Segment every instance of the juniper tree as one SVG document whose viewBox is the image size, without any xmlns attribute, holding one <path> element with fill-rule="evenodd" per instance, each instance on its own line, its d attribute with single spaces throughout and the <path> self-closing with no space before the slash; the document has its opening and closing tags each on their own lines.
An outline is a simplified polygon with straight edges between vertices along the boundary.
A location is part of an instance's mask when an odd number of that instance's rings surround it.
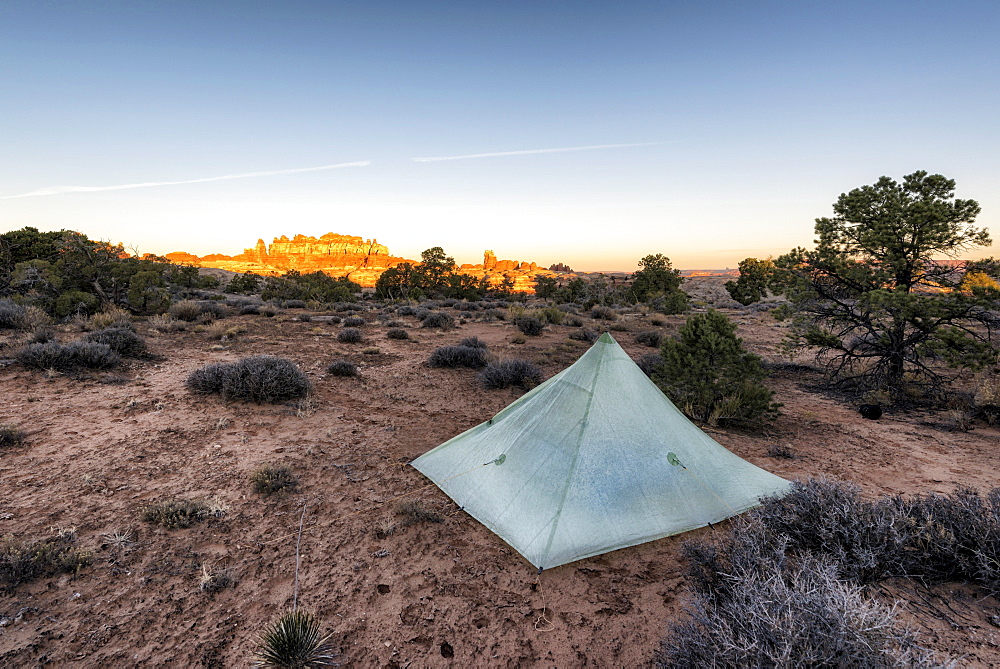
<svg viewBox="0 0 1000 669">
<path fill-rule="evenodd" d="M 755 258 L 747 258 L 739 263 L 739 276 L 737 281 L 727 281 L 724 286 L 732 298 L 743 305 L 748 305 L 759 301 L 765 297 L 775 269 L 774 263 L 771 259 L 759 260 Z"/>
<path fill-rule="evenodd" d="M 833 380 L 855 384 L 860 389 L 882 389 L 896 393 L 911 381 L 937 390 L 948 379 L 940 363 L 952 368 L 978 368 L 996 359 L 995 333 L 1000 321 L 995 310 L 996 298 L 982 292 L 955 290 L 960 273 L 951 264 L 934 261 L 936 256 L 954 257 L 963 252 L 992 243 L 986 230 L 972 226 L 981 209 L 977 201 L 954 198 L 955 180 L 921 171 L 905 176 L 901 184 L 888 177 L 841 195 L 833 206 L 834 217 L 816 219 L 816 247 L 812 250 L 797 248 L 778 259 L 785 294 L 790 298 L 795 317 L 789 343 L 792 348 L 817 347 L 819 356 L 828 362 Z"/>
<path fill-rule="evenodd" d="M 677 407 L 690 417 L 713 425 L 720 422 L 751 423 L 769 419 L 777 413 L 778 405 L 772 402 L 773 394 L 763 383 L 766 373 L 759 357 L 745 350 L 740 339 L 735 334 L 736 326 L 720 313 L 710 309 L 707 313 L 692 315 L 680 329 L 677 338 L 666 338 L 661 345 L 661 360 L 654 366 L 652 378 Z"/>
</svg>

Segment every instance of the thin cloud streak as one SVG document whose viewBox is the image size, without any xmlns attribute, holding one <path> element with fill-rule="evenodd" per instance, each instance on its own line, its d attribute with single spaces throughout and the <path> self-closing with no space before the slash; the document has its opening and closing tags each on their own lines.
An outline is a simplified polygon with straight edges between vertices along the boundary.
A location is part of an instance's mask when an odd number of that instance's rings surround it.
<svg viewBox="0 0 1000 669">
<path fill-rule="evenodd" d="M 581 146 L 577 147 L 540 149 L 498 152 L 436 157 L 424 157 L 410 158 L 415 162 L 433 162 L 479 158 L 537 154 L 580 151 L 603 149 L 661 145 L 667 142 L 646 142 L 644 143 L 636 143 L 614 144 Z"/>
<path fill-rule="evenodd" d="M 68 193 L 120 190 L 161 186 L 199 183 L 257 177 L 301 173 L 351 167 L 358 167 L 371 165 L 371 161 L 358 161 L 352 162 L 312 167 L 244 173 L 177 181 L 151 182 L 106 186 L 59 186 L 40 189 L 21 194 L 0 197 L 0 200 L 61 194 Z"/>
</svg>

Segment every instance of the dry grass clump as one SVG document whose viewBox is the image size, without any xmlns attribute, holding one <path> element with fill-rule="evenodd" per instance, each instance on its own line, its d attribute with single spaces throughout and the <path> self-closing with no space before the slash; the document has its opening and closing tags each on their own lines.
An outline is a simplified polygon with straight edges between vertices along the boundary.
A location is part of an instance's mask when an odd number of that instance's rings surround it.
<svg viewBox="0 0 1000 669">
<path fill-rule="evenodd" d="M 0 448 L 18 446 L 24 443 L 27 437 L 27 432 L 17 426 L 10 424 L 0 424 Z"/>
<path fill-rule="evenodd" d="M 227 566 L 210 566 L 207 564 L 202 564 L 199 580 L 199 590 L 212 594 L 231 586 L 235 586 L 236 581 L 233 569 Z"/>
<path fill-rule="evenodd" d="M 192 300 L 182 300 L 175 303 L 170 306 L 167 313 L 172 317 L 176 319 L 188 322 L 194 322 L 200 318 L 202 311 L 201 305 L 197 302 Z"/>
<path fill-rule="evenodd" d="M 241 359 L 232 363 L 214 363 L 195 370 L 186 380 L 187 387 L 195 392 L 220 394 L 227 400 L 247 401 L 260 404 L 279 402 L 306 396 L 310 389 L 310 384 L 306 376 L 289 360 L 275 356 L 261 355 Z"/>
<path fill-rule="evenodd" d="M 441 523 L 445 519 L 440 514 L 426 507 L 418 501 L 408 500 L 399 503 L 396 508 L 396 515 L 401 517 L 400 526 L 407 527 L 419 523 Z"/>
<path fill-rule="evenodd" d="M 254 665 L 260 667 L 306 668 L 310 667 L 337 666 L 336 654 L 328 642 L 330 636 L 320 637 L 320 621 L 312 614 L 302 611 L 291 611 L 282 615 L 263 632 L 261 636 Z"/>
<path fill-rule="evenodd" d="M 331 362 L 327 368 L 327 373 L 332 376 L 347 377 L 356 377 L 358 374 L 357 366 L 353 363 L 347 360 L 336 360 Z"/>
<path fill-rule="evenodd" d="M 83 329 L 89 331 L 94 331 L 112 328 L 123 328 L 132 329 L 131 314 L 127 311 L 119 307 L 111 306 L 103 311 L 92 315 L 85 320 L 83 324 Z"/>
<path fill-rule="evenodd" d="M 16 359 L 27 368 L 44 370 L 69 371 L 81 368 L 90 369 L 110 369 L 121 363 L 121 356 L 106 344 L 86 341 L 77 341 L 65 345 L 52 341 L 30 344 L 15 354 Z"/>
<path fill-rule="evenodd" d="M 147 322 L 151 329 L 157 332 L 164 333 L 168 333 L 178 331 L 183 331 L 187 329 L 187 323 L 183 321 L 174 318 L 168 314 L 159 314 L 150 317 Z"/>
<path fill-rule="evenodd" d="M 212 515 L 210 506 L 203 501 L 195 500 L 177 499 L 179 500 L 170 500 L 144 507 L 141 512 L 141 519 L 146 522 L 161 526 L 167 529 L 187 528 L 206 519 Z"/>
<path fill-rule="evenodd" d="M 542 381 L 542 372 L 536 365 L 521 359 L 510 359 L 491 363 L 480 373 L 479 378 L 481 385 L 487 389 L 501 389 L 513 386 L 517 386 L 527 389 L 533 387 Z"/>
<path fill-rule="evenodd" d="M 406 329 L 400 328 L 392 328 L 387 331 L 386 335 L 389 339 L 404 340 L 409 339 L 409 335 Z"/>
<path fill-rule="evenodd" d="M 41 309 L 33 305 L 25 306 L 16 303 L 9 299 L 0 299 L 0 329 L 14 329 L 29 332 L 44 328 L 52 323 L 52 319 Z"/>
<path fill-rule="evenodd" d="M 147 352 L 145 340 L 131 328 L 117 327 L 111 327 L 91 332 L 84 336 L 83 340 L 107 345 L 115 352 L 123 356 L 136 358 L 143 357 Z"/>
<path fill-rule="evenodd" d="M 457 367 L 480 368 L 487 366 L 489 358 L 488 350 L 484 347 L 459 345 L 460 346 L 446 346 L 435 349 L 429 357 L 427 362 L 430 367 L 442 367 L 453 368 Z"/>
<path fill-rule="evenodd" d="M 74 547 L 75 534 L 71 532 L 61 532 L 55 536 L 41 540 L 18 540 L 11 536 L 0 539 L 0 587 L 10 590 L 23 583 L 42 577 L 65 573 L 77 573 L 91 562 L 89 553 Z"/>
<path fill-rule="evenodd" d="M 242 333 L 246 331 L 244 327 L 237 325 L 232 325 L 222 322 L 215 322 L 205 328 L 205 332 L 209 339 L 225 341 L 231 340 L 236 338 Z"/>
<path fill-rule="evenodd" d="M 299 480 L 290 467 L 286 466 L 265 465 L 254 473 L 251 477 L 251 484 L 254 492 L 267 496 L 280 493 L 292 493 L 298 490 Z"/>
<path fill-rule="evenodd" d="M 363 336 L 359 328 L 353 327 L 347 327 L 338 332 L 337 340 L 342 343 L 357 343 L 361 341 Z"/>
</svg>

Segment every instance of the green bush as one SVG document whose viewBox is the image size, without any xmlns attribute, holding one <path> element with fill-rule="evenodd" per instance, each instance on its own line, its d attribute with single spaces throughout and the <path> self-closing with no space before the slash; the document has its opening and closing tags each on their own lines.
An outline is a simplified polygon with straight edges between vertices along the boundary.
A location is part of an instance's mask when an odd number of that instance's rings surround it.
<svg viewBox="0 0 1000 669">
<path fill-rule="evenodd" d="M 305 396 L 310 390 L 309 380 L 291 361 L 273 356 L 261 355 L 249 357 L 232 363 L 215 363 L 195 370 L 186 381 L 186 386 L 194 392 L 220 394 L 227 400 L 247 401 L 260 404 L 279 402 Z"/>
<path fill-rule="evenodd" d="M 67 291 L 58 295 L 53 305 L 53 309 L 55 316 L 62 318 L 76 314 L 91 314 L 96 312 L 100 304 L 99 299 L 93 294 L 81 291 Z"/>
<path fill-rule="evenodd" d="M 654 373 L 652 378 L 677 407 L 690 417 L 714 425 L 724 422 L 752 424 L 767 420 L 776 415 L 779 405 L 772 402 L 773 393 L 762 384 L 767 375 L 759 357 L 746 351 L 742 345 L 742 340 L 735 336 L 736 326 L 723 315 L 710 309 L 707 313 L 691 316 L 681 328 L 677 337 L 666 339 L 661 346 L 661 363 Z"/>
</svg>

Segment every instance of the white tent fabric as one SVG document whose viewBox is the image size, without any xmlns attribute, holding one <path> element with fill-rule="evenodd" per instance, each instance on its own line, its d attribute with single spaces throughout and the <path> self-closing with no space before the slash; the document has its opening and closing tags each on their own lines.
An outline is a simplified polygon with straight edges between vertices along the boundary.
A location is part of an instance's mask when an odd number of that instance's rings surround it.
<svg viewBox="0 0 1000 669">
<path fill-rule="evenodd" d="M 455 437 L 414 460 L 412 465 L 435 483 L 462 508 L 502 538 L 537 568 L 544 569 L 716 523 L 758 505 L 760 497 L 785 494 L 790 483 L 745 461 L 717 443 L 687 419 L 645 375 L 607 332 L 574 364 L 522 396 L 491 419 Z"/>
</svg>

